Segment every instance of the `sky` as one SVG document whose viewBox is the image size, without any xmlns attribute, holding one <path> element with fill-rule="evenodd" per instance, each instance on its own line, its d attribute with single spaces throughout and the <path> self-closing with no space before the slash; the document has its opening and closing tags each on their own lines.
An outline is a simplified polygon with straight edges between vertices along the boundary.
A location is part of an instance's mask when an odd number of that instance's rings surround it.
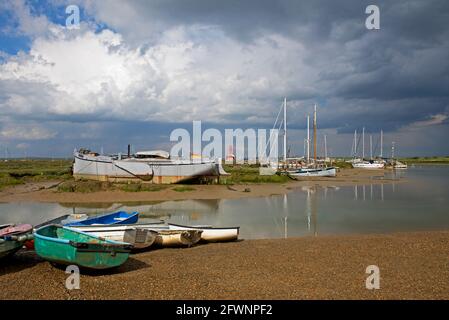
<svg viewBox="0 0 449 320">
<path fill-rule="evenodd" d="M 449 2 L 445 0 L 409 1 L 344 0 L 340 1 L 269 0 L 136 0 L 132 1 L 56 0 L 37 1 L 7 0 L 0 2 L 0 157 L 70 157 L 75 148 L 85 147 L 110 153 L 124 152 L 128 143 L 136 150 L 161 149 L 169 150 L 174 143 L 169 140 L 170 132 L 177 128 L 191 129 L 193 120 L 201 120 L 204 128 L 216 128 L 223 131 L 227 128 L 271 128 L 284 98 L 288 99 L 288 144 L 291 155 L 303 155 L 307 113 L 311 113 L 316 102 L 318 110 L 318 150 L 322 153 L 323 137 L 327 137 L 328 153 L 333 156 L 350 156 L 354 130 L 366 129 L 366 146 L 372 134 L 375 154 L 379 153 L 379 131 L 384 131 L 384 155 L 388 155 L 394 140 L 398 156 L 420 156 L 449 155 Z M 380 30 L 367 30 L 365 8 L 371 4 L 378 5 L 380 12 Z M 77 5 L 80 10 L 80 28 L 67 28 L 67 5 Z"/>
</svg>

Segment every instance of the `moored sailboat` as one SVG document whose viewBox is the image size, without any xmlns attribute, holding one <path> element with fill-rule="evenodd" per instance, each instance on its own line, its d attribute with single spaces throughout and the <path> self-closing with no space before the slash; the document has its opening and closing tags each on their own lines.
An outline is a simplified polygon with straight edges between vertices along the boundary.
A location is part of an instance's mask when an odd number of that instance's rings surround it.
<svg viewBox="0 0 449 320">
<path fill-rule="evenodd" d="M 308 120 L 307 141 L 307 167 L 294 170 L 287 173 L 291 178 L 296 179 L 308 177 L 336 177 L 336 168 L 332 167 L 327 167 L 325 163 L 323 167 L 318 167 L 317 163 L 317 117 L 316 104 L 314 107 L 313 129 L 314 153 L 314 160 L 312 168 L 309 163 L 309 148 L 310 150 L 309 142 L 310 144 L 309 137 L 309 122 Z M 327 147 L 325 143 L 325 150 Z M 325 161 L 327 157 L 326 154 Z"/>
</svg>

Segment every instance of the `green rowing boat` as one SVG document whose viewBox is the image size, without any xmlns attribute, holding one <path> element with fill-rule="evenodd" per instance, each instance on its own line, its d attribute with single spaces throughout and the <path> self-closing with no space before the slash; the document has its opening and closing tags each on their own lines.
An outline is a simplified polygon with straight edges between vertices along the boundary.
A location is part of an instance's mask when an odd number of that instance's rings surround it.
<svg viewBox="0 0 449 320">
<path fill-rule="evenodd" d="M 126 262 L 133 246 L 128 243 L 107 240 L 94 236 L 66 227 L 55 225 L 48 225 L 36 230 L 34 235 L 35 251 L 41 257 L 47 260 L 58 264 L 69 265 L 77 265 L 81 267 L 93 269 L 104 269 L 117 267 Z"/>
</svg>

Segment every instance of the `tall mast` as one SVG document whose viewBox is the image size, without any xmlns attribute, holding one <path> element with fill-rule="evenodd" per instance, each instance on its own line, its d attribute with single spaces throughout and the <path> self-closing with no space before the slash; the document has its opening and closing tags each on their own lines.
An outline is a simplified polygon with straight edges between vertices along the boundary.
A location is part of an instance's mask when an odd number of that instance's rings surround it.
<svg viewBox="0 0 449 320">
<path fill-rule="evenodd" d="M 372 150 L 373 152 L 372 147 L 372 136 L 370 133 L 370 157 L 371 161 L 373 157 Z"/>
<path fill-rule="evenodd" d="M 287 156 L 287 123 L 286 110 L 287 102 L 285 97 L 284 99 L 284 164 L 286 164 Z"/>
<path fill-rule="evenodd" d="M 324 138 L 324 161 L 326 164 L 327 154 L 327 137 L 325 133 Z"/>
<path fill-rule="evenodd" d="M 310 162 L 310 115 L 307 115 L 307 164 L 311 163 Z"/>
<path fill-rule="evenodd" d="M 314 106 L 314 112 L 313 127 L 314 133 L 313 131 L 314 147 L 314 162 L 315 168 L 317 165 L 317 135 L 316 137 L 317 125 L 316 108 L 316 103 Z"/>
<path fill-rule="evenodd" d="M 383 158 L 383 131 L 381 128 L 380 143 L 380 158 Z"/>
<path fill-rule="evenodd" d="M 362 132 L 362 161 L 365 157 L 365 127 L 363 127 Z"/>
<path fill-rule="evenodd" d="M 394 155 L 395 147 L 395 143 L 393 140 L 392 144 L 391 155 L 392 160 L 394 160 Z"/>
<path fill-rule="evenodd" d="M 356 158 L 357 154 L 357 129 L 355 129 L 354 136 L 354 155 Z"/>
</svg>

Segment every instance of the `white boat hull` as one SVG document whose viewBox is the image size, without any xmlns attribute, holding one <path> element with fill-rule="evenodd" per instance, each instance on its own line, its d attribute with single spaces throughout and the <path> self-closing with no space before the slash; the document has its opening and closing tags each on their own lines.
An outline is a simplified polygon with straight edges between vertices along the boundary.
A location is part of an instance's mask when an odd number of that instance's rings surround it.
<svg viewBox="0 0 449 320">
<path fill-rule="evenodd" d="M 357 163 L 352 163 L 353 168 L 368 169 L 383 169 L 384 167 L 384 163 L 380 163 L 376 162 L 372 163 L 368 162 L 355 162 Z"/>
<path fill-rule="evenodd" d="M 70 228 L 79 230 L 95 236 L 108 240 L 130 243 L 136 249 L 142 249 L 147 248 L 154 244 L 158 234 L 154 231 L 148 229 L 142 228 L 138 228 L 130 226 L 74 226 Z"/>
<path fill-rule="evenodd" d="M 186 160 L 175 160 L 165 159 L 159 160 L 129 158 L 120 160 L 107 156 L 94 156 L 76 153 L 74 154 L 73 176 L 77 179 L 85 179 L 115 182 L 124 182 L 132 180 L 141 181 L 146 181 L 157 184 L 170 183 L 175 183 L 197 179 L 214 179 L 221 175 L 227 175 L 219 162 L 211 161 L 204 161 L 202 162 Z"/>
<path fill-rule="evenodd" d="M 311 177 L 335 177 L 336 175 L 336 169 L 334 168 L 329 168 L 327 169 L 308 169 L 301 172 L 290 172 L 289 174 L 292 178 Z"/>
<path fill-rule="evenodd" d="M 155 244 L 164 247 L 172 247 L 187 246 L 191 246 L 197 244 L 201 240 L 201 236 L 202 230 L 181 230 L 159 229 L 154 229 L 158 234 L 155 241 Z"/>
<path fill-rule="evenodd" d="M 238 239 L 239 231 L 239 227 L 225 228 L 218 228 L 199 226 L 186 226 L 174 224 L 168 224 L 170 230 L 201 230 L 202 232 L 201 237 L 201 241 L 210 242 L 218 242 L 233 241 Z"/>
</svg>

